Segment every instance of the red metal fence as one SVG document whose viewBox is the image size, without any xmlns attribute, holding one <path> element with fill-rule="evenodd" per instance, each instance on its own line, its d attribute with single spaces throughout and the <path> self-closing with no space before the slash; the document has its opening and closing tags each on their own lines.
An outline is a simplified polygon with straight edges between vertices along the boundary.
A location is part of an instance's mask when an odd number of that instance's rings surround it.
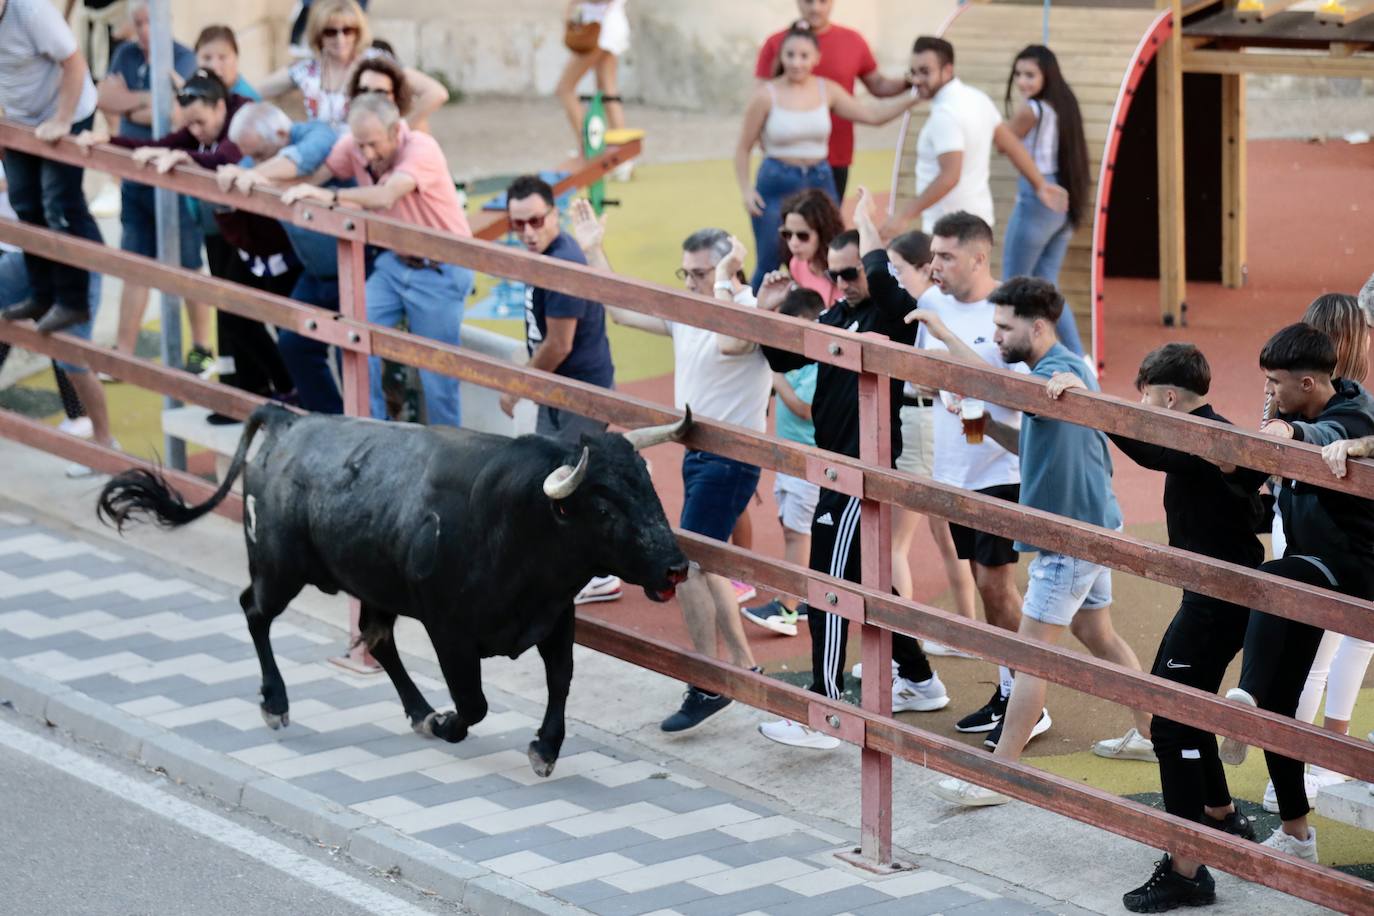
<svg viewBox="0 0 1374 916">
<path fill-rule="evenodd" d="M 367 413 L 367 355 L 405 363 L 628 427 L 669 422 L 677 412 L 637 398 L 523 367 L 363 321 L 363 251 L 366 243 L 431 258 L 797 352 L 859 372 L 862 455 L 856 460 L 702 418 L 691 430 L 688 445 L 803 478 L 862 499 L 862 583 L 847 582 L 681 531 L 683 549 L 708 569 L 791 594 L 861 625 L 863 663 L 869 672 L 888 670 L 892 632 L 936 640 L 992 661 L 1130 707 L 1165 713 L 1174 719 L 1374 782 L 1374 747 L 1273 713 L 1242 708 L 1202 692 L 891 595 L 888 513 L 894 505 L 1098 561 L 1108 567 L 1374 641 L 1374 604 L 891 470 L 887 380 L 900 378 L 1201 455 L 1353 493 L 1374 496 L 1374 462 L 1353 462 L 1346 479 L 1334 479 L 1313 446 L 1277 440 L 1202 419 L 1077 390 L 1054 402 L 1034 380 L 890 342 L 697 296 L 478 240 L 465 240 L 361 212 L 303 204 L 287 208 L 271 190 L 244 197 L 220 192 L 208 172 L 189 166 L 160 177 L 136 166 L 125 152 L 106 147 L 84 154 L 69 141 L 45 146 L 27 129 L 0 120 L 0 145 L 104 171 L 307 227 L 338 239 L 341 315 L 52 232 L 0 219 L 0 239 L 47 257 L 179 294 L 338 346 L 344 351 L 345 406 L 349 414 Z M 897 756 L 1338 910 L 1369 910 L 1374 884 L 1284 855 L 1140 804 L 969 747 L 891 718 L 891 694 L 883 677 L 864 679 L 861 708 L 837 702 L 601 621 L 579 618 L 577 639 L 589 647 L 818 728 L 862 747 L 862 850 L 875 863 L 891 861 L 891 763 Z M 93 367 L 133 383 L 237 417 L 247 416 L 260 399 L 67 337 L 42 337 L 21 326 L 0 321 L 0 341 Z M 0 434 L 107 471 L 121 470 L 137 460 L 0 410 Z M 196 498 L 209 493 L 208 483 L 179 473 L 172 480 Z M 220 511 L 241 518 L 241 503 L 228 499 Z"/>
</svg>

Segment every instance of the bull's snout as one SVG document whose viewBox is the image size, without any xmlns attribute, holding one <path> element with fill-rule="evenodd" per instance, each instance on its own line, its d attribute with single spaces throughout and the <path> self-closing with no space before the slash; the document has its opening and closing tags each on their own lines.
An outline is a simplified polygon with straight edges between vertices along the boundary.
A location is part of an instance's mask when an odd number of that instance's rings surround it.
<svg viewBox="0 0 1374 916">
<path fill-rule="evenodd" d="M 676 585 L 680 584 L 688 578 L 689 564 L 685 561 L 680 564 L 669 568 L 666 577 L 671 584 Z"/>
<path fill-rule="evenodd" d="M 685 561 L 667 567 L 663 577 L 665 585 L 661 588 L 645 587 L 645 593 L 652 600 L 656 602 L 665 602 L 673 598 L 676 591 L 676 587 L 688 578 L 689 564 Z"/>
</svg>

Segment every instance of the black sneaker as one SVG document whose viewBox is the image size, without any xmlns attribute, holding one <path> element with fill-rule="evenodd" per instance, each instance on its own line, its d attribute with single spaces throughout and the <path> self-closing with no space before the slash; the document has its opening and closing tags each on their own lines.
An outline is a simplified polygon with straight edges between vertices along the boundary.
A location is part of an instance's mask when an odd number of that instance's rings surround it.
<svg viewBox="0 0 1374 916">
<path fill-rule="evenodd" d="M 994 688 L 991 699 L 980 709 L 960 719 L 955 726 L 956 730 L 963 733 L 979 733 L 992 731 L 998 727 L 1005 715 L 1009 698 L 1002 695 L 999 686 Z"/>
<path fill-rule="evenodd" d="M 1047 709 L 1042 709 L 1042 715 L 1033 727 L 1028 740 L 1029 741 L 1049 730 L 1052 724 L 1052 720 L 1048 713 Z M 997 745 L 1001 738 L 1005 719 L 998 722 L 993 730 L 984 741 L 984 746 L 989 750 L 996 750 Z"/>
<path fill-rule="evenodd" d="M 690 685 L 684 694 L 683 703 L 679 710 L 661 722 L 661 730 L 668 733 L 677 733 L 690 730 L 698 726 L 711 716 L 728 706 L 733 700 L 722 695 L 710 694 Z"/>
<path fill-rule="evenodd" d="M 1215 819 L 1203 812 L 1203 823 L 1213 828 L 1249 841 L 1256 841 L 1256 833 L 1253 821 L 1237 810 L 1229 813 L 1223 818 Z"/>
<path fill-rule="evenodd" d="M 216 361 L 214 354 L 205 348 L 198 346 L 194 346 L 186 355 L 184 363 L 185 370 L 196 375 L 203 375 L 215 367 Z"/>
<path fill-rule="evenodd" d="M 1180 906 L 1203 906 L 1215 903 L 1215 883 L 1205 866 L 1199 866 L 1195 878 L 1189 879 L 1173 870 L 1170 857 L 1166 854 L 1158 864 L 1150 879 L 1142 886 L 1123 895 L 1123 904 L 1127 910 L 1140 913 L 1156 913 L 1168 911 Z"/>
</svg>

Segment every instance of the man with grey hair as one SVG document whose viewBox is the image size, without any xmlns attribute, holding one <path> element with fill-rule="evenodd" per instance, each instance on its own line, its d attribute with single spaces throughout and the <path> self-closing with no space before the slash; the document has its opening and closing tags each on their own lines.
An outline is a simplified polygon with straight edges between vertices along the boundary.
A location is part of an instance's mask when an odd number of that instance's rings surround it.
<svg viewBox="0 0 1374 916">
<path fill-rule="evenodd" d="M 410 129 L 392 102 L 378 95 L 362 95 L 351 102 L 347 131 L 336 143 L 325 161 L 302 183 L 287 189 L 282 198 L 287 205 L 303 200 L 369 210 L 391 218 L 464 237 L 472 236 L 442 151 L 432 136 Z M 464 304 L 473 284 L 472 270 L 424 258 L 384 251 L 376 260 L 366 285 L 367 320 L 394 327 L 405 317 L 410 332 L 453 345 L 458 345 Z M 458 380 L 427 370 L 420 370 L 429 423 L 460 426 Z M 388 417 L 382 388 L 380 357 L 369 358 L 372 417 L 382 419 Z M 356 180 L 357 187 L 324 188 L 325 182 Z"/>
<path fill-rule="evenodd" d="M 681 409 L 690 406 L 694 415 L 762 432 L 766 429 L 766 409 L 772 389 L 772 375 L 757 345 L 693 326 L 607 306 L 615 323 L 673 339 L 675 404 Z M 685 530 L 726 542 L 758 485 L 760 468 L 717 454 L 689 448 L 682 463 L 684 498 L 680 526 Z M 723 640 L 732 662 L 741 667 L 756 669 L 743 629 L 734 588 L 726 577 L 701 571 L 694 563 L 688 578 L 677 590 L 695 652 L 715 656 L 719 639 Z M 682 243 L 682 266 L 675 272 L 689 292 L 749 306 L 757 304 L 741 272 L 746 253 L 742 244 L 723 230 L 710 228 L 695 232 Z M 732 699 L 688 685 L 681 708 L 662 722 L 662 731 L 674 733 L 690 730 L 730 704 Z M 611 270 L 602 243 L 605 228 L 584 199 L 572 206 L 573 232 L 592 267 Z"/>
</svg>

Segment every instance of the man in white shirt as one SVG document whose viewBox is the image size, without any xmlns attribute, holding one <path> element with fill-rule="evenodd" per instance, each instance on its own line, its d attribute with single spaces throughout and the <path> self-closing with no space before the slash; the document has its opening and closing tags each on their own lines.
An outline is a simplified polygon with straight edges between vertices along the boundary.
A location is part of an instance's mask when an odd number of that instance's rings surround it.
<svg viewBox="0 0 1374 916">
<path fill-rule="evenodd" d="M 757 345 L 684 324 L 607 306 L 614 323 L 669 337 L 673 340 L 675 405 L 680 408 L 690 405 L 694 415 L 761 432 L 766 430 L 766 409 L 772 389 L 772 373 Z M 726 542 L 758 485 L 760 468 L 708 452 L 688 449 L 683 462 L 684 503 L 679 527 Z M 677 590 L 695 652 L 715 656 L 719 639 L 724 642 L 732 664 L 758 670 L 744 633 L 734 590 L 728 578 L 712 573 L 704 573 L 693 563 L 688 579 Z M 722 229 L 702 229 L 688 237 L 682 244 L 682 265 L 676 274 L 690 292 L 751 306 L 757 304 L 741 270 L 746 253 L 742 244 Z M 679 733 L 696 727 L 732 702 L 730 698 L 688 685 L 681 708 L 660 724 L 664 732 Z M 573 231 L 591 266 L 611 270 L 602 245 L 604 228 L 586 200 L 578 200 L 573 205 Z"/>
<path fill-rule="evenodd" d="M 895 235 L 920 215 L 924 232 L 931 233 L 937 220 L 944 214 L 965 211 L 983 219 L 989 226 L 996 225 L 989 182 L 990 151 L 994 145 L 1034 187 L 1040 200 L 1054 211 L 1065 212 L 1069 200 L 1065 189 L 1046 181 L 1022 142 L 1002 120 L 1001 114 L 987 94 L 962 82 L 954 74 L 954 46 L 942 39 L 921 35 L 913 46 L 911 79 L 922 98 L 931 100 L 930 114 L 918 137 L 915 178 L 916 198 L 893 215 L 884 228 L 884 237 Z"/>
<path fill-rule="evenodd" d="M 1027 373 L 1025 363 L 1010 365 L 1003 360 L 994 339 L 994 307 L 986 298 L 1000 283 L 991 275 L 989 262 L 994 238 L 989 223 L 969 212 L 944 214 L 932 227 L 932 286 L 918 299 L 921 310 L 935 314 L 943 325 L 991 366 Z M 974 445 L 964 437 L 958 397 L 942 391 L 945 408 L 934 412 L 934 460 L 932 476 L 936 481 L 1016 503 L 1019 497 L 1020 472 L 1018 456 L 1002 448 L 989 437 Z M 988 623 L 1014 632 L 1020 625 L 1022 599 L 1014 580 L 1018 556 L 1011 539 L 950 523 L 958 558 L 970 562 Z M 988 740 L 995 746 L 997 731 L 1004 716 L 1012 685 L 1011 671 L 999 665 L 999 683 L 987 705 L 959 720 L 955 729 L 968 733 L 992 732 Z M 948 351 L 948 347 L 933 335 L 924 321 L 916 337 L 917 348 Z M 984 408 L 993 418 L 1010 426 L 1019 426 L 1019 413 L 990 403 Z M 1036 726 L 1038 735 L 1050 726 L 1047 714 Z"/>
</svg>

